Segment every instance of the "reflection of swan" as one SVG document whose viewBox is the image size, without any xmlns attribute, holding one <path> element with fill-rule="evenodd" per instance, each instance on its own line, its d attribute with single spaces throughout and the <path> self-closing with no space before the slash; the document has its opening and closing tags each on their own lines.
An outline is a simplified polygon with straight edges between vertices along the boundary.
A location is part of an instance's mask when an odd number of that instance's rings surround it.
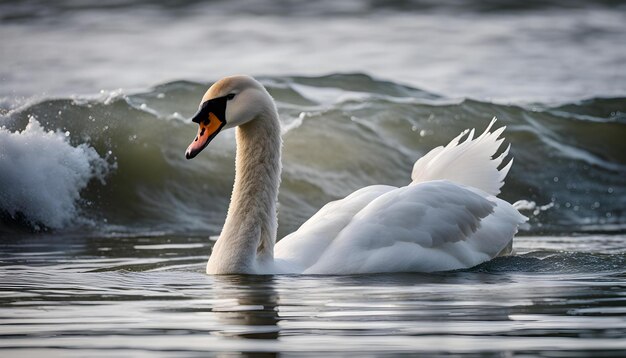
<svg viewBox="0 0 626 358">
<path fill-rule="evenodd" d="M 218 276 L 212 286 L 212 290 L 220 300 L 224 300 L 228 303 L 218 304 L 212 308 L 212 314 L 215 315 L 220 325 L 224 327 L 218 334 L 224 336 L 235 338 L 258 339 L 277 339 L 279 334 L 277 304 L 278 306 L 278 295 L 274 289 L 274 283 L 271 276 L 260 276 L 231 275 L 227 276 Z"/>
<path fill-rule="evenodd" d="M 187 150 L 187 159 L 195 157 L 222 128 L 237 127 L 236 177 L 226 222 L 207 265 L 207 274 L 241 273 L 259 274 L 268 273 L 343 274 L 382 272 L 418 271 L 427 272 L 471 267 L 510 250 L 512 239 L 524 217 L 508 203 L 496 197 L 512 162 L 497 170 L 509 150 L 492 160 L 502 141 L 498 139 L 504 128 L 489 132 L 493 121 L 482 135 L 474 139 L 472 130 L 465 141 L 460 142 L 466 131 L 454 139 L 445 147 L 435 148 L 414 164 L 411 184 L 399 188 L 382 185 L 370 186 L 359 190 L 345 198 L 328 204 L 298 229 L 275 245 L 277 225 L 276 207 L 281 168 L 281 148 L 280 125 L 274 101 L 261 84 L 246 75 L 223 78 L 208 89 L 202 100 L 201 108 L 192 120 L 199 124 L 198 134 Z"/>
</svg>

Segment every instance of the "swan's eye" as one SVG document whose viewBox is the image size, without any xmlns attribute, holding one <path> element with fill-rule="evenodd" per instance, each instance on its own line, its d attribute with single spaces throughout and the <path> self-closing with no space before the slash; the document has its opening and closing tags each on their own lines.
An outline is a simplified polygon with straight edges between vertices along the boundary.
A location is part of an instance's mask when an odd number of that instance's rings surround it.
<svg viewBox="0 0 626 358">
<path fill-rule="evenodd" d="M 233 93 L 231 93 L 226 96 L 227 98 L 227 100 L 232 100 L 235 96 L 235 94 Z"/>
</svg>

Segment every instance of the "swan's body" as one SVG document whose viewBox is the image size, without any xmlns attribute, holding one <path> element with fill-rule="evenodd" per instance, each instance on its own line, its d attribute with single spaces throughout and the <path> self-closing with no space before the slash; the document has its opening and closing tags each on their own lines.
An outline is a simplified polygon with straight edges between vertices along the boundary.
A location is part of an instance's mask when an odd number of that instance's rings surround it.
<svg viewBox="0 0 626 358">
<path fill-rule="evenodd" d="M 234 76 L 217 81 L 205 94 L 201 110 L 193 119 L 200 124 L 198 136 L 187 151 L 187 157 L 192 158 L 203 149 L 222 127 L 237 127 L 236 177 L 226 222 L 207 265 L 207 274 L 245 273 L 250 274 L 295 273 L 300 274 L 347 274 L 389 272 L 432 272 L 472 267 L 510 250 L 517 227 L 527 219 L 508 203 L 496 197 L 512 162 L 498 170 L 509 150 L 492 160 L 503 140 L 498 138 L 505 128 L 489 133 L 495 119 L 481 136 L 473 139 L 474 130 L 459 144 L 466 131 L 454 139 L 445 147 L 435 148 L 415 163 L 410 184 L 400 188 L 380 185 L 365 187 L 340 200 L 329 203 L 293 233 L 276 243 L 277 218 L 276 209 L 281 168 L 281 147 L 280 126 L 274 102 L 261 84 L 246 76 Z"/>
</svg>

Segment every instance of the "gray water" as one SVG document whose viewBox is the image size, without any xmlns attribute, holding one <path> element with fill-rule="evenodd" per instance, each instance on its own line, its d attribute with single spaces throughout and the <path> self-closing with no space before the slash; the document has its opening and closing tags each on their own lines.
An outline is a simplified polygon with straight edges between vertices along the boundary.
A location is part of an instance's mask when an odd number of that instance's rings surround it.
<svg viewBox="0 0 626 358">
<path fill-rule="evenodd" d="M 386 356 L 422 354 L 426 356 L 472 356 L 617 357 L 626 355 L 626 9 L 620 1 L 538 1 L 511 3 L 504 1 L 355 1 L 341 2 L 255 1 L 168 2 L 118 1 L 95 4 L 83 0 L 44 1 L 0 1 L 0 355 L 5 356 L 94 356 L 321 355 Z M 414 160 L 470 127 L 480 132 L 495 115 L 503 126 L 515 162 L 500 196 L 510 202 L 527 200 L 523 213 L 531 219 L 514 240 L 515 253 L 466 270 L 442 273 L 341 276 L 206 276 L 203 269 L 225 218 L 234 174 L 234 135 L 226 130 L 193 161 L 184 160 L 184 151 L 197 129 L 189 120 L 207 86 L 223 75 L 244 72 L 258 77 L 278 103 L 284 143 L 282 181 L 279 202 L 279 238 L 291 232 L 326 203 L 371 184 L 407 185 Z"/>
<path fill-rule="evenodd" d="M 0 1 L 0 34 L 3 40 L 0 55 L 0 96 L 28 98 L 34 94 L 48 96 L 90 94 L 116 89 L 141 89 L 158 84 L 182 79 L 210 81 L 235 73 L 259 75 L 303 75 L 316 76 L 340 72 L 363 72 L 449 96 L 508 101 L 538 101 L 542 103 L 602 96 L 623 96 L 626 89 L 626 8 L 621 0 L 545 0 L 520 1 L 497 0 L 393 0 L 300 1 L 296 0 L 162 1 L 155 4 L 145 1 L 121 0 L 96 2 L 85 0 L 29 0 L 17 1 Z"/>
<path fill-rule="evenodd" d="M 206 356 L 208 352 L 235 352 L 317 356 L 322 352 L 358 356 L 424 353 L 428 355 L 461 354 L 465 356 L 623 356 L 626 352 L 626 320 L 625 269 L 626 249 L 623 236 L 550 237 L 523 237 L 516 241 L 516 256 L 497 259 L 472 269 L 446 273 L 339 276 L 235 276 L 212 277 L 204 274 L 205 256 L 211 245 L 204 237 L 147 236 L 143 237 L 23 236 L 2 242 L 2 263 L 3 291 L 0 295 L 0 348 L 8 355 L 103 356 L 121 355 Z"/>
</svg>

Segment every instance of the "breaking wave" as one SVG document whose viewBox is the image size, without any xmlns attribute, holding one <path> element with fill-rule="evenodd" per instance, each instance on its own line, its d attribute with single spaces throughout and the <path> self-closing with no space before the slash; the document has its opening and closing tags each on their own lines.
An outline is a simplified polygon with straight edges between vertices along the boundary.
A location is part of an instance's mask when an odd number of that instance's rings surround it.
<svg viewBox="0 0 626 358">
<path fill-rule="evenodd" d="M 533 232 L 624 232 L 626 225 L 623 209 L 626 205 L 626 98 L 597 98 L 556 106 L 541 104 L 511 105 L 442 97 L 413 88 L 359 74 L 336 74 L 322 77 L 267 77 L 261 79 L 277 102 L 283 126 L 284 148 L 284 169 L 280 195 L 279 236 L 292 231 L 324 204 L 366 185 L 376 184 L 405 185 L 409 180 L 413 162 L 432 148 L 446 143 L 465 128 L 483 129 L 494 115 L 508 128 L 506 133 L 515 162 L 500 196 L 511 202 L 523 200 L 524 213 L 532 218 L 526 230 Z M 209 83 L 178 81 L 161 85 L 142 93 L 104 92 L 97 96 L 48 99 L 5 110 L 0 122 L 0 202 L 4 228 L 22 225 L 69 229 L 92 222 L 96 230 L 113 231 L 218 232 L 224 220 L 234 174 L 234 136 L 232 131 L 223 132 L 195 161 L 185 161 L 184 151 L 196 130 L 195 125 L 186 120 L 194 111 Z"/>
<path fill-rule="evenodd" d="M 105 159 L 101 158 L 95 149 L 86 144 L 72 146 L 68 141 L 71 132 L 45 131 L 34 117 L 30 117 L 24 130 L 12 132 L 5 128 L 0 128 L 0 208 L 5 216 L 16 222 L 21 222 L 37 229 L 41 227 L 58 228 L 78 223 L 80 216 L 79 204 L 88 204 L 80 200 L 80 193 L 91 179 L 100 179 L 100 184 L 105 185 L 104 179 L 110 167 Z"/>
</svg>

